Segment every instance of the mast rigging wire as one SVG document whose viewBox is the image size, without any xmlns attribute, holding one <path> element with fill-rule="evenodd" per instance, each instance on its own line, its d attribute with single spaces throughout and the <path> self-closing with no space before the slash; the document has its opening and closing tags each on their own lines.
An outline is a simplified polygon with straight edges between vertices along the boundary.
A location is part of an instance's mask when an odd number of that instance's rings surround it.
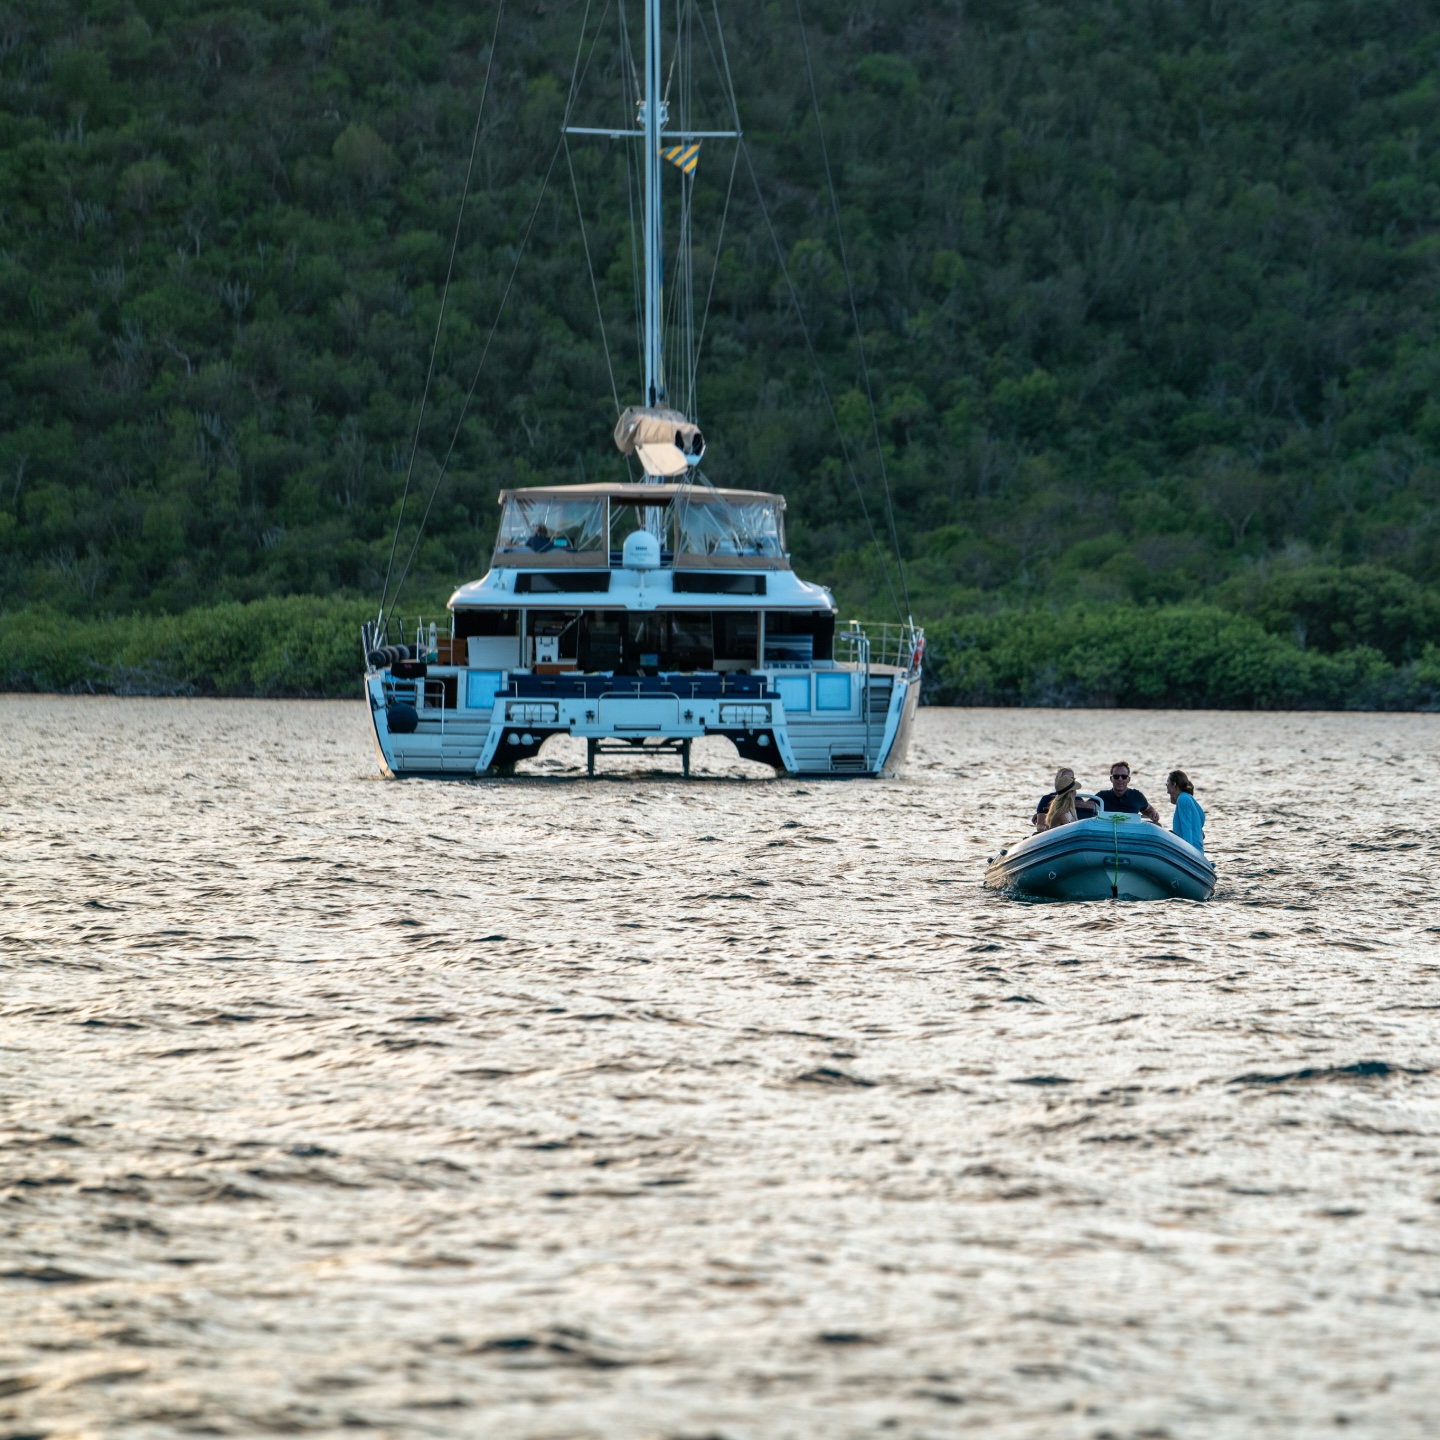
<svg viewBox="0 0 1440 1440">
<path fill-rule="evenodd" d="M 871 519 L 859 478 L 832 399 L 822 366 L 812 343 L 799 296 L 788 269 L 775 227 L 771 219 L 747 145 L 742 137 L 737 142 L 739 151 L 743 153 L 758 203 L 797 317 L 807 353 L 815 370 L 820 390 L 835 429 L 845 463 L 857 496 L 865 523 L 876 552 L 891 599 L 902 622 L 907 618 L 907 612 L 902 609 L 891 578 L 889 564 Z M 729 62 L 716 0 L 711 1 L 724 76 L 735 128 L 738 134 L 741 128 Z M 714 57 L 708 31 L 702 25 L 702 31 Z M 895 558 L 899 564 L 898 545 Z"/>
<path fill-rule="evenodd" d="M 826 178 L 836 229 L 838 246 L 855 333 L 879 466 L 887 515 L 908 618 L 912 618 L 904 564 L 899 542 L 883 446 L 879 430 L 871 379 L 845 246 L 837 195 L 833 180 L 811 57 L 800 0 L 794 1 Z"/>
<path fill-rule="evenodd" d="M 418 552 L 418 547 L 440 485 L 446 473 L 496 333 L 521 262 L 536 217 L 545 194 L 551 174 L 562 147 L 561 142 L 557 142 L 535 203 L 521 238 L 513 266 L 473 378 L 466 395 L 446 452 L 432 487 L 404 567 L 397 582 L 389 613 L 386 617 L 387 628 L 404 583 Z"/>
<path fill-rule="evenodd" d="M 559 138 L 550 158 L 540 189 L 521 238 L 513 265 L 473 377 L 460 410 L 448 447 L 430 491 L 425 508 L 388 612 L 383 618 L 383 626 L 387 629 L 404 583 L 415 560 L 428 518 L 454 452 L 495 336 L 547 189 L 550 178 L 565 142 L 565 127 L 568 123 L 578 88 L 588 70 L 599 35 L 598 26 L 582 71 L 580 64 L 588 22 L 591 0 L 586 0 L 571 82 Z"/>
<path fill-rule="evenodd" d="M 714 261 L 698 329 L 694 335 L 689 360 L 688 388 L 691 399 L 690 419 L 699 424 L 698 389 L 698 367 L 715 288 L 739 159 L 738 143 L 732 155 L 732 165 L 728 180 L 715 247 Z M 692 2 L 686 12 L 693 38 L 693 24 L 697 19 L 717 77 L 726 90 L 735 122 L 737 143 L 739 139 L 738 109 L 728 83 L 728 72 L 722 75 L 700 6 Z M 694 79 L 692 62 L 690 83 L 693 89 Z M 692 294 L 692 330 L 693 326 L 693 298 Z"/>
<path fill-rule="evenodd" d="M 890 568 L 869 513 L 857 472 L 836 411 L 823 370 L 809 334 L 808 325 L 796 288 L 786 265 L 778 237 L 766 206 L 748 147 L 742 139 L 740 143 L 760 208 L 770 234 L 780 268 L 794 306 L 807 352 L 815 369 L 821 393 L 832 420 L 866 525 L 875 548 L 892 601 L 902 622 L 907 618 L 890 576 Z"/>
<path fill-rule="evenodd" d="M 692 262 L 690 224 L 693 178 L 682 175 L 678 241 L 675 254 L 672 283 L 668 288 L 664 333 L 672 338 L 672 343 L 662 347 L 662 355 L 667 357 L 671 350 L 685 351 L 686 363 L 681 370 L 681 394 L 673 396 L 668 383 L 669 366 L 665 363 L 664 374 L 666 379 L 665 402 L 689 414 L 689 405 L 683 387 L 689 377 L 687 325 L 687 272 Z"/>
<path fill-rule="evenodd" d="M 690 391 L 694 401 L 691 419 L 699 424 L 698 393 L 698 367 L 723 248 L 723 241 L 739 158 L 738 143 L 734 154 L 716 243 L 715 256 L 701 320 L 693 351 L 690 381 Z"/>
<path fill-rule="evenodd" d="M 379 607 L 379 617 L 385 617 L 385 604 L 417 457 L 426 406 L 433 379 L 443 322 L 445 316 L 465 207 L 471 184 L 500 26 L 505 8 L 505 0 L 499 0 L 482 89 L 445 279 L 408 465 Z"/>
<path fill-rule="evenodd" d="M 679 283 L 681 288 L 677 358 L 683 365 L 677 365 L 683 412 L 694 418 L 693 390 L 695 325 L 694 302 L 694 207 L 697 171 L 689 175 L 680 172 L 681 205 L 680 254 L 681 261 Z M 689 20 L 693 10 L 693 0 L 675 0 L 676 56 L 678 63 L 678 97 L 679 127 L 682 133 L 690 128 L 693 121 L 693 81 L 692 36 Z"/>
<path fill-rule="evenodd" d="M 639 252 L 637 244 L 636 195 L 639 188 L 629 142 L 622 145 L 626 166 L 626 193 L 630 225 L 630 251 L 632 266 L 632 293 L 639 374 L 637 390 L 643 393 L 645 381 L 644 354 L 643 284 L 641 278 Z M 617 13 L 622 46 L 622 105 L 628 116 L 634 116 L 637 106 L 636 97 L 641 89 L 628 29 L 624 0 L 619 0 Z"/>
<path fill-rule="evenodd" d="M 562 139 L 577 212 L 577 218 L 592 292 L 595 302 L 603 349 L 617 416 L 622 408 L 619 400 L 613 365 L 609 349 L 604 318 L 595 275 L 572 158 L 568 142 L 568 137 L 562 129 Z M 597 36 L 608 14 L 609 4 L 608 0 L 597 27 Z"/>
</svg>

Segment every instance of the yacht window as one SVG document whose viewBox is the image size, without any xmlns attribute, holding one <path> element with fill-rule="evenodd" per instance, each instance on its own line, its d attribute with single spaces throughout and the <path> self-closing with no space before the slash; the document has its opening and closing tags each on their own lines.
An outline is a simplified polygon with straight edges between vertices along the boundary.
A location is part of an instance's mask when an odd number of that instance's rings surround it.
<svg viewBox="0 0 1440 1440">
<path fill-rule="evenodd" d="M 504 680 L 504 673 L 500 671 L 482 671 L 477 670 L 466 673 L 466 708 L 486 710 L 491 709 L 496 695 L 502 687 Z"/>
<path fill-rule="evenodd" d="M 808 712 L 811 707 L 810 677 L 806 675 L 778 676 L 773 682 L 787 712 Z"/>
<path fill-rule="evenodd" d="M 820 711 L 849 711 L 851 707 L 851 677 L 849 673 L 817 674 L 815 678 L 815 708 Z"/>
<path fill-rule="evenodd" d="M 604 548 L 606 503 L 604 499 L 553 499 L 513 496 L 504 505 L 496 548 L 498 553 L 598 552 Z"/>
<path fill-rule="evenodd" d="M 767 556 L 776 557 L 783 555 L 783 538 L 779 513 L 774 502 L 732 503 L 715 500 L 700 500 L 682 496 L 676 501 L 678 554 Z"/>
<path fill-rule="evenodd" d="M 551 665 L 574 664 L 577 657 L 581 614 L 577 612 L 536 611 L 528 613 L 527 633 L 531 641 L 532 663 L 536 665 Z"/>
<path fill-rule="evenodd" d="M 647 530 L 656 535 L 660 542 L 663 562 L 670 558 L 673 544 L 671 505 L 667 502 L 663 504 L 644 505 L 612 503 L 610 510 L 609 544 L 612 564 L 619 564 L 626 537 L 638 530 Z"/>
<path fill-rule="evenodd" d="M 728 669 L 742 664 L 747 667 L 758 664 L 759 612 L 717 611 L 713 613 L 714 635 L 714 651 L 716 662 L 727 662 Z"/>
<path fill-rule="evenodd" d="M 766 613 L 764 636 L 764 660 L 767 665 L 808 664 L 818 661 L 830 661 L 833 657 L 835 618 L 831 612 L 781 612 Z"/>
<path fill-rule="evenodd" d="M 457 609 L 454 613 L 454 634 L 457 639 L 464 640 L 474 636 L 519 636 L 519 611 L 515 609 Z"/>
<path fill-rule="evenodd" d="M 668 653 L 665 659 L 665 668 L 683 672 L 710 671 L 714 663 L 714 638 L 711 614 L 707 612 L 670 612 L 668 619 Z"/>
<path fill-rule="evenodd" d="M 627 616 L 627 634 L 622 672 L 629 674 L 655 674 L 661 669 L 667 628 L 664 616 L 654 613 L 646 615 L 631 613 Z"/>
<path fill-rule="evenodd" d="M 617 671 L 624 664 L 625 622 L 625 612 L 606 612 L 588 612 L 581 617 L 578 638 L 578 668 L 587 672 Z"/>
</svg>

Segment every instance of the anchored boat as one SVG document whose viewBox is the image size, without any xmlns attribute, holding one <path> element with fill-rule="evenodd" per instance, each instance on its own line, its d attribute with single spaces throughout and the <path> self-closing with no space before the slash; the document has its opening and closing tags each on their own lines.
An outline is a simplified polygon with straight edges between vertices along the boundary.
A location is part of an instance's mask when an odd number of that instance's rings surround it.
<svg viewBox="0 0 1440 1440">
<path fill-rule="evenodd" d="M 1096 818 L 1075 821 L 1031 836 L 999 854 L 987 867 L 985 887 L 1038 897 L 1065 900 L 1121 899 L 1144 900 L 1175 898 L 1207 900 L 1213 893 L 1217 879 L 1214 865 L 1188 842 L 1140 816 L 1102 811 Z"/>
<path fill-rule="evenodd" d="M 769 494 L 666 484 L 635 484 L 504 491 L 499 535 L 489 573 L 451 596 L 452 633 L 444 638 L 419 633 L 414 647 L 370 646 L 366 691 L 382 766 L 392 776 L 477 774 L 508 771 L 559 735 L 585 740 L 589 772 L 605 753 L 673 753 L 688 775 L 692 741 L 705 735 L 727 738 L 741 756 L 796 776 L 892 776 L 903 763 L 919 695 L 924 635 L 910 626 L 839 627 L 831 592 L 796 576 L 783 547 L 783 498 Z"/>
<path fill-rule="evenodd" d="M 682 325 L 684 409 L 672 408 L 666 390 L 660 212 L 662 159 L 678 166 L 682 187 L 693 184 L 699 138 L 740 138 L 738 130 L 696 131 L 684 112 L 689 83 L 678 86 L 681 111 L 674 129 L 661 96 L 660 0 L 646 0 L 645 88 L 631 129 L 566 128 L 565 134 L 602 135 L 642 146 L 644 247 L 643 404 L 622 411 L 613 435 L 628 471 L 620 482 L 505 490 L 490 570 L 450 596 L 448 635 L 420 626 L 410 642 L 393 643 L 383 595 L 380 616 L 363 628 L 364 686 L 381 766 L 390 777 L 506 774 L 558 736 L 585 740 L 589 773 L 606 753 L 674 754 L 688 775 L 694 739 L 722 736 L 744 757 L 797 777 L 890 776 L 903 764 L 920 691 L 925 637 L 912 621 L 886 626 L 837 625 L 837 607 L 827 588 L 801 580 L 790 567 L 781 495 L 714 486 L 699 467 L 707 444 L 694 418 L 696 327 Z M 682 228 L 689 225 L 689 191 L 683 191 Z"/>
</svg>

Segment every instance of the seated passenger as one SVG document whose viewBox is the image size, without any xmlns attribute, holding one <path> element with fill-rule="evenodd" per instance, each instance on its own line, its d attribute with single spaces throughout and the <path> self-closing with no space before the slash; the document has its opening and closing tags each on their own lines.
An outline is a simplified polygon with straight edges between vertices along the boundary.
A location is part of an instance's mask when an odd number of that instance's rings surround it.
<svg viewBox="0 0 1440 1440">
<path fill-rule="evenodd" d="M 1037 833 L 1050 827 L 1051 821 L 1050 816 L 1056 802 L 1068 795 L 1069 803 L 1065 808 L 1067 818 L 1057 823 L 1067 823 L 1071 819 L 1091 819 L 1098 813 L 1095 805 L 1087 799 L 1078 799 L 1078 789 L 1073 770 L 1065 766 L 1056 772 L 1055 790 L 1044 795 L 1037 804 L 1032 823 Z"/>
<path fill-rule="evenodd" d="M 1075 787 L 1073 781 L 1070 786 L 1056 794 L 1055 798 L 1051 801 L 1044 819 L 1045 829 L 1050 830 L 1066 824 L 1073 823 L 1077 820 L 1075 797 Z"/>
<path fill-rule="evenodd" d="M 1140 815 L 1154 823 L 1159 823 L 1159 814 L 1140 791 L 1129 788 L 1130 768 L 1128 762 L 1120 761 L 1112 765 L 1110 775 L 1112 785 L 1109 790 L 1098 792 L 1097 797 L 1105 811 Z"/>
<path fill-rule="evenodd" d="M 528 548 L 537 553 L 551 550 L 555 543 L 548 530 L 547 526 L 542 523 L 537 525 L 526 543 Z"/>
<path fill-rule="evenodd" d="M 1194 797 L 1193 785 L 1183 771 L 1175 770 L 1169 773 L 1166 784 L 1167 793 L 1175 808 L 1171 831 L 1203 853 L 1203 829 L 1205 818 L 1204 812 Z"/>
</svg>

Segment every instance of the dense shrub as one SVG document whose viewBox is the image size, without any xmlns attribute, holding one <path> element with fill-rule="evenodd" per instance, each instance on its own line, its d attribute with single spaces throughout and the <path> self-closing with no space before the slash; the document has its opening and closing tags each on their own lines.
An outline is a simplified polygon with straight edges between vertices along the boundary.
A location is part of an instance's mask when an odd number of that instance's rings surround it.
<svg viewBox="0 0 1440 1440">
<path fill-rule="evenodd" d="M 1321 653 L 1269 632 L 1255 619 L 1215 607 L 1116 605 L 1000 613 L 944 623 L 930 632 L 924 698 L 930 704 L 1160 707 L 1440 709 L 1440 645 L 1427 645 L 1416 659 L 1395 665 L 1376 649 L 1357 646 Z M 182 615 L 83 620 L 39 607 L 0 616 L 0 689 L 136 694 L 335 697 L 358 695 L 361 658 L 358 627 L 374 612 L 362 601 L 288 597 L 194 610 Z"/>
<path fill-rule="evenodd" d="M 1440 709 L 1440 646 L 1427 645 L 1415 660 L 1396 665 L 1374 647 L 1354 646 L 1325 653 L 1302 650 L 1290 639 L 1269 632 L 1257 620 L 1210 606 L 1145 607 L 1123 605 L 1098 608 L 1036 609 L 966 619 L 937 626 L 930 638 L 925 692 L 928 703 L 1266 709 L 1309 708 Z"/>
<path fill-rule="evenodd" d="M 196 610 L 177 616 L 146 616 L 85 620 L 38 608 L 0 615 L 0 687 L 15 690 L 51 690 L 135 694 L 200 694 L 230 696 L 341 696 L 357 694 L 362 661 L 358 629 L 374 608 L 351 601 L 288 597 Z"/>
<path fill-rule="evenodd" d="M 1295 642 L 1302 649 L 1315 649 L 1327 654 L 1359 646 L 1376 649 L 1392 662 L 1403 663 L 1419 656 L 1429 646 L 1440 644 L 1440 593 L 1402 574 L 1376 566 L 1362 565 L 1346 568 L 1310 566 L 1288 571 L 1241 577 L 1220 588 L 1216 599 L 1252 616 L 1271 633 Z"/>
</svg>

